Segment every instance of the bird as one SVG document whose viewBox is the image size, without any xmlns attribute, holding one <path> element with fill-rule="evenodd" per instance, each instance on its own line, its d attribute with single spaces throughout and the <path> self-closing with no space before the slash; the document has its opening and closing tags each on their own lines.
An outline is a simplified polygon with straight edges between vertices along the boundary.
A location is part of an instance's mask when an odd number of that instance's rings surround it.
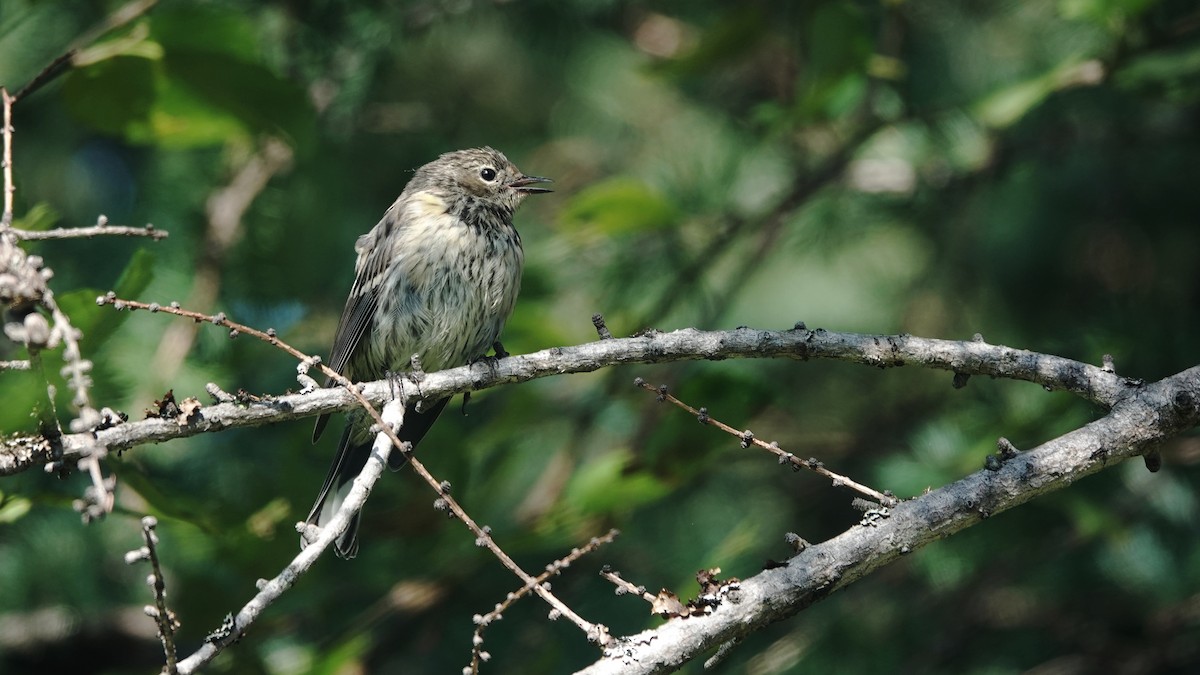
<svg viewBox="0 0 1200 675">
<path fill-rule="evenodd" d="M 380 379 L 417 365 L 427 372 L 466 365 L 485 357 L 490 346 L 500 350 L 498 338 L 514 307 L 520 286 L 524 257 L 520 236 L 513 224 L 513 215 L 527 196 L 552 191 L 540 186 L 552 180 L 523 174 L 504 154 L 488 146 L 445 153 L 417 169 L 394 203 L 371 230 L 357 239 L 355 277 L 336 331 L 328 366 L 352 382 Z M 369 457 L 372 443 L 371 420 L 361 409 L 348 414 L 333 462 L 306 523 L 317 526 L 328 521 L 344 500 Z M 424 436 L 450 400 L 445 398 L 407 407 L 398 438 L 415 446 Z M 336 555 L 347 560 L 357 555 L 360 513 L 354 513 L 349 528 L 335 542 Z M 389 469 L 398 470 L 408 462 L 407 453 L 397 451 L 390 454 Z M 316 444 L 329 420 L 329 413 L 318 417 L 312 434 Z M 309 542 L 301 536 L 301 549 Z"/>
</svg>

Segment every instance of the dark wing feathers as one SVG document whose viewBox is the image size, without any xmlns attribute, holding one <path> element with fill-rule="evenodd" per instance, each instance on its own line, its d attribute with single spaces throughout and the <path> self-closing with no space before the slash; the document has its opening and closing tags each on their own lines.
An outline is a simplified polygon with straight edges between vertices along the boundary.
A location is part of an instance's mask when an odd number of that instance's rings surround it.
<svg viewBox="0 0 1200 675">
<path fill-rule="evenodd" d="M 343 311 L 336 333 L 328 364 L 331 369 L 345 375 L 345 368 L 365 335 L 373 329 L 375 316 L 383 283 L 383 275 L 391 255 L 389 247 L 376 245 L 392 229 L 394 216 L 390 211 L 371 234 L 362 238 L 357 247 L 360 251 L 355 280 Z M 318 440 L 328 422 L 328 414 L 318 417 L 313 431 L 313 443 Z M 351 377 L 361 377 L 363 373 L 354 373 Z M 326 386 L 332 385 L 332 379 L 327 379 Z M 361 252 L 364 248 L 368 249 L 365 257 Z"/>
</svg>

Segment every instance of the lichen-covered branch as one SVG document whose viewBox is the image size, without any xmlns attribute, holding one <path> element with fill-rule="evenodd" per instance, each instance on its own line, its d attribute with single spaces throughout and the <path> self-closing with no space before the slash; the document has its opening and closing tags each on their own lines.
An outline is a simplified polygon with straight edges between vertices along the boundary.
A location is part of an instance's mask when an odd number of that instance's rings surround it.
<svg viewBox="0 0 1200 675">
<path fill-rule="evenodd" d="M 1101 469 L 1146 452 L 1168 438 L 1200 422 L 1200 365 L 1152 384 L 1129 383 L 1107 416 L 1023 453 L 1001 452 L 997 461 L 963 479 L 865 518 L 860 524 L 827 541 L 804 549 L 781 566 L 741 581 L 739 592 L 709 615 L 672 620 L 657 628 L 619 639 L 596 663 L 580 671 L 578 675 L 631 675 L 672 672 L 708 650 L 756 631 L 765 625 L 793 615 L 878 568 L 929 543 L 948 536 L 1048 492 L 1057 490 Z"/>
<path fill-rule="evenodd" d="M 740 358 L 832 359 L 880 367 L 917 366 L 952 371 L 958 384 L 968 375 L 985 375 L 1034 382 L 1050 390 L 1066 390 L 1109 409 L 1137 384 L 1105 368 L 1055 356 L 986 343 L 981 340 L 953 341 L 898 335 L 869 335 L 797 328 L 781 331 L 743 329 L 728 331 L 704 331 L 689 329 L 626 338 L 602 340 L 572 347 L 557 347 L 425 375 L 419 385 L 407 381 L 407 389 L 432 400 L 450 395 L 562 374 L 588 372 L 615 365 Z M 148 419 L 61 437 L 62 461 L 76 461 L 85 449 L 99 444 L 113 451 L 235 427 L 255 426 L 353 409 L 358 404 L 342 387 L 267 398 L 245 403 L 230 402 L 207 406 L 185 424 L 171 419 Z M 52 453 L 29 453 L 29 447 L 47 447 L 23 436 L 6 440 L 0 448 L 0 476 L 20 472 L 55 459 Z M 386 380 L 364 384 L 363 393 L 375 406 L 390 398 L 392 387 Z"/>
</svg>

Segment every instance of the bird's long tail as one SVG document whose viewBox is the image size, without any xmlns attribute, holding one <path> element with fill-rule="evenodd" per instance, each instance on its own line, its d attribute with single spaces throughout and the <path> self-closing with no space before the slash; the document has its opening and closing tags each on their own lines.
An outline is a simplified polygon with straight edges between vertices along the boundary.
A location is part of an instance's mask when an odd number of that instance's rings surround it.
<svg viewBox="0 0 1200 675">
<path fill-rule="evenodd" d="M 353 481 L 362 471 L 370 455 L 373 438 L 369 437 L 366 442 L 356 443 L 352 441 L 353 422 L 348 421 L 340 438 L 336 455 L 315 503 L 305 522 L 317 526 L 329 522 L 352 488 Z M 410 406 L 405 413 L 404 422 L 397 434 L 400 440 L 410 442 L 414 447 L 422 439 L 447 404 L 450 399 L 442 399 L 418 412 Z M 345 559 L 353 558 L 357 554 L 360 513 L 355 512 L 349 526 L 335 543 L 337 555 Z M 408 463 L 408 456 L 394 449 L 389 456 L 389 468 L 395 472 Z M 308 544 L 301 536 L 301 549 Z"/>
</svg>

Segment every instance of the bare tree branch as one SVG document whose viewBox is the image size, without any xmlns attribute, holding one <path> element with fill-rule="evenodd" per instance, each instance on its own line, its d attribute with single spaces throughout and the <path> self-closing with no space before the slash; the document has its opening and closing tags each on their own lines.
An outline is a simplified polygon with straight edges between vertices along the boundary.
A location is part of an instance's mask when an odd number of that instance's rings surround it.
<svg viewBox="0 0 1200 675">
<path fill-rule="evenodd" d="M 345 531 L 355 513 L 364 505 L 373 485 L 382 474 L 390 454 L 394 449 L 393 442 L 386 431 L 380 431 L 376 436 L 369 459 L 343 503 L 324 527 L 319 528 L 315 538 L 273 579 L 259 582 L 259 592 L 233 616 L 229 617 L 222 629 L 210 634 L 203 645 L 192 654 L 177 663 L 178 673 L 185 675 L 196 672 L 214 658 L 226 647 L 240 639 L 245 630 L 256 621 L 259 615 L 293 585 L 316 561 L 329 545 Z M 384 406 L 382 416 L 385 425 L 398 427 L 403 423 L 404 400 L 394 399 Z"/>
<path fill-rule="evenodd" d="M 180 626 L 173 611 L 169 609 L 166 600 L 166 588 L 158 553 L 158 538 L 156 533 L 157 519 L 152 516 L 144 516 L 141 521 L 142 532 L 145 545 L 126 554 L 125 561 L 128 565 L 147 560 L 151 566 L 151 573 L 146 580 L 153 590 L 156 604 L 145 606 L 143 611 L 155 621 L 164 652 L 165 660 L 164 675 L 174 675 L 178 674 L 175 632 Z"/>
<path fill-rule="evenodd" d="M 6 229 L 11 226 L 14 216 L 13 209 L 15 190 L 15 185 L 13 180 L 12 135 L 14 131 L 12 123 L 12 109 L 17 99 L 8 93 L 7 89 L 0 87 L 0 103 L 2 107 L 3 127 L 0 131 L 3 141 L 2 157 L 0 157 L 0 166 L 3 170 L 3 214 L 0 218 L 0 229 Z"/>
<path fill-rule="evenodd" d="M 490 658 L 487 652 L 483 650 L 483 632 L 488 626 L 502 618 L 503 613 L 517 601 L 528 594 L 536 586 L 541 586 L 551 577 L 556 576 L 578 559 L 604 545 L 612 542 L 620 532 L 611 528 L 606 534 L 592 538 L 584 547 L 576 547 L 567 555 L 546 565 L 545 570 L 533 580 L 534 584 L 527 584 L 509 594 L 488 613 L 474 616 L 476 627 L 472 639 L 471 662 L 464 672 L 468 670 L 474 675 L 478 674 L 481 664 Z"/>
<path fill-rule="evenodd" d="M 586 672 L 663 672 L 674 669 L 716 644 L 732 643 L 761 626 L 793 614 L 899 556 L 1124 458 L 1152 450 L 1162 439 L 1195 424 L 1200 415 L 1200 366 L 1152 385 L 1117 375 L 1108 356 L 1099 367 L 1062 358 L 987 344 L 980 337 L 964 342 L 897 336 L 847 334 L 807 329 L 801 323 L 791 330 L 675 331 L 545 350 L 425 375 L 419 384 L 405 379 L 401 389 L 431 399 L 508 383 L 623 364 L 734 358 L 829 358 L 882 367 L 911 364 L 953 371 L 953 386 L 963 387 L 971 374 L 985 374 L 1034 382 L 1045 388 L 1070 391 L 1110 410 L 1104 418 L 1022 455 L 1008 444 L 977 474 L 919 498 L 869 511 L 859 526 L 834 539 L 801 552 L 782 570 L 770 570 L 727 590 L 711 615 L 671 621 L 655 631 L 614 641 L 602 626 L 584 621 L 499 551 L 486 532 L 459 511 L 454 511 L 491 550 L 533 590 L 605 648 L 603 658 Z M 96 447 L 118 449 L 232 427 L 270 423 L 363 406 L 375 417 L 372 406 L 392 399 L 396 383 L 383 381 L 367 384 L 245 401 L 217 396 L 223 403 L 190 412 L 184 419 L 153 419 L 102 427 L 39 444 L 36 438 L 14 439 L 13 444 L 22 454 L 0 452 L 0 470 L 14 472 L 53 458 L 58 465 Z M 343 526 L 358 503 L 349 500 L 332 522 L 316 534 L 316 541 L 235 616 L 199 651 L 179 664 L 180 672 L 193 672 L 239 636 L 272 601 L 287 589 Z M 221 326 L 234 337 L 243 332 L 275 344 L 302 358 L 301 377 L 314 360 L 281 343 L 272 331 L 263 332 L 230 321 L 222 314 L 211 316 L 114 298 L 111 294 L 97 299 L 116 308 L 162 310 Z M 363 500 L 383 464 L 376 458 L 365 468 L 356 489 Z M 391 427 L 381 422 L 380 443 L 398 444 Z M 438 483 L 413 459 L 413 466 L 435 490 Z"/>
<path fill-rule="evenodd" d="M 143 227 L 137 227 L 109 225 L 107 217 L 101 214 L 93 226 L 70 228 L 57 228 L 49 230 L 35 231 L 12 228 L 11 232 L 19 240 L 31 241 L 38 240 L 85 238 L 93 238 L 99 236 L 113 236 L 148 237 L 157 241 L 167 237 L 169 233 L 164 230 L 158 230 L 149 224 Z"/>
<path fill-rule="evenodd" d="M 578 675 L 632 675 L 672 672 L 707 651 L 797 613 L 890 562 L 929 543 L 955 533 L 1038 496 L 1068 486 L 1083 477 L 1150 450 L 1165 439 L 1200 422 L 1200 365 L 1149 385 L 1133 387 L 1103 418 L 932 492 L 881 511 L 835 538 L 806 549 L 781 566 L 741 581 L 739 591 L 709 615 L 672 620 L 657 628 L 623 638 L 592 666 L 578 671 Z"/>
<path fill-rule="evenodd" d="M 613 365 L 738 358 L 834 359 L 878 367 L 913 365 L 946 370 L 962 375 L 986 375 L 1034 382 L 1050 390 L 1067 390 L 1107 409 L 1136 389 L 1137 381 L 1121 377 L 1110 370 L 1064 358 L 975 341 L 951 341 L 900 335 L 868 335 L 799 328 L 785 331 L 742 329 L 730 331 L 703 331 L 688 329 L 629 338 L 603 340 L 572 347 L 559 347 L 424 375 L 419 384 L 405 379 L 404 386 L 427 400 L 560 374 L 590 372 Z M 256 426 L 356 408 L 354 397 L 340 387 L 268 398 L 248 403 L 222 403 L 204 408 L 195 419 L 182 424 L 175 420 L 154 418 L 61 437 L 61 455 L 28 452 L 30 444 L 46 447 L 26 437 L 9 438 L 0 449 L 0 475 L 14 474 L 56 459 L 75 462 L 86 449 L 99 444 L 113 451 L 234 427 Z M 362 384 L 363 395 L 375 406 L 391 398 L 392 385 L 384 380 Z"/>
<path fill-rule="evenodd" d="M 323 528 L 306 523 L 296 526 L 302 535 L 301 552 L 274 581 L 262 585 L 259 593 L 235 616 L 230 614 L 221 628 L 209 636 L 204 646 L 178 666 L 181 672 L 192 672 L 212 660 L 221 650 L 237 641 L 262 612 L 277 599 L 305 572 L 333 540 L 344 533 L 355 514 L 361 510 L 391 451 L 411 452 L 411 446 L 401 441 L 395 432 L 403 423 L 403 413 L 407 399 L 403 391 L 388 398 L 382 416 L 362 394 L 358 386 L 339 373 L 321 364 L 319 359 L 305 354 L 278 338 L 273 329 L 265 331 L 232 321 L 222 313 L 208 315 L 179 307 L 175 302 L 167 307 L 119 299 L 111 292 L 96 299 L 99 305 L 111 305 L 119 311 L 126 308 L 165 313 L 230 329 L 230 338 L 245 334 L 259 339 L 299 359 L 298 379 L 315 391 L 316 384 L 306 373 L 314 365 L 333 381 L 338 383 L 374 421 L 378 430 L 370 456 L 357 477 L 350 492 Z M 480 527 L 449 494 L 450 484 L 440 482 L 410 453 L 407 464 L 440 496 L 436 503 L 463 523 L 476 538 L 477 545 L 485 547 L 509 570 L 552 607 L 552 617 L 565 617 L 580 628 L 591 641 L 605 647 L 613 641 L 605 626 L 586 621 L 549 591 L 548 587 L 524 571 L 493 539 L 488 527 Z M 192 424 L 201 417 L 199 403 L 191 397 L 176 405 L 171 395 L 159 403 L 159 417 L 172 419 L 181 426 Z M 212 383 L 205 388 L 218 400 L 227 401 L 233 398 Z M 164 645 L 171 639 L 159 629 Z M 170 398 L 171 406 L 163 405 Z M 88 459 L 97 462 L 94 454 Z"/>
<path fill-rule="evenodd" d="M 715 427 L 728 434 L 740 439 L 743 449 L 753 445 L 776 455 L 780 464 L 787 464 L 795 471 L 806 469 L 832 480 L 833 485 L 847 487 L 875 500 L 885 506 L 893 506 L 898 500 L 888 492 L 881 492 L 845 476 L 832 471 L 816 458 L 802 459 L 790 452 L 786 452 L 776 442 L 769 443 L 757 438 L 751 430 L 739 431 L 714 418 L 706 408 L 696 409 L 669 393 L 665 384 L 657 388 L 647 383 L 639 377 L 635 379 L 635 385 L 649 391 L 655 392 L 659 401 L 668 402 L 694 415 L 700 423 Z"/>
</svg>

